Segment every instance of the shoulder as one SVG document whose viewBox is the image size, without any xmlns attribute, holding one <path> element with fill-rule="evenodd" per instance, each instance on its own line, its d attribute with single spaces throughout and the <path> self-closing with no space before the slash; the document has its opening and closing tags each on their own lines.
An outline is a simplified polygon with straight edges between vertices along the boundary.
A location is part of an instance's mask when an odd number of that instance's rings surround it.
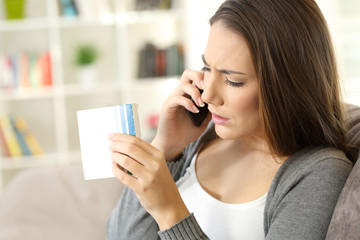
<svg viewBox="0 0 360 240">
<path fill-rule="evenodd" d="M 326 232 L 329 223 L 336 203 L 340 193 L 352 168 L 351 162 L 342 151 L 330 148 L 309 148 L 301 151 L 295 154 L 285 161 L 276 174 L 268 193 L 266 202 L 264 218 L 265 222 L 264 228 L 266 234 L 270 236 L 291 235 L 290 239 L 320 239 Z M 316 226 L 305 224 L 309 222 L 317 222 Z M 283 238 L 273 238 L 269 237 L 269 239 L 285 239 Z"/>
<path fill-rule="evenodd" d="M 346 157 L 345 153 L 337 149 L 331 148 L 326 148 L 319 147 L 315 148 L 308 148 L 298 152 L 288 158 L 280 168 L 277 173 L 273 181 L 274 184 L 281 184 L 294 182 L 298 182 L 300 178 L 304 178 L 306 176 L 318 175 L 323 177 L 328 175 L 330 177 L 335 173 L 342 174 L 338 177 L 343 177 L 347 178 L 347 176 L 350 172 L 352 167 L 351 161 Z"/>
<path fill-rule="evenodd" d="M 274 197 L 286 194 L 293 189 L 307 191 L 306 186 L 313 188 L 313 189 L 317 187 L 324 189 L 329 188 L 342 188 L 352 168 L 352 164 L 351 162 L 342 151 L 331 148 L 311 148 L 305 149 L 296 153 L 285 161 L 276 174 L 269 190 L 269 195 Z M 301 188 L 298 186 L 304 186 Z"/>
</svg>

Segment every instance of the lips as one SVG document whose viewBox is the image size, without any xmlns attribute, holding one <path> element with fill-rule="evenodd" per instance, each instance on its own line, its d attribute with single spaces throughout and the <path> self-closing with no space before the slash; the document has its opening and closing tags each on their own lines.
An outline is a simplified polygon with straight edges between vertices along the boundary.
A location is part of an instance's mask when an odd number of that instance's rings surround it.
<svg viewBox="0 0 360 240">
<path fill-rule="evenodd" d="M 220 125 L 224 124 L 230 120 L 229 118 L 225 118 L 218 115 L 214 113 L 212 113 L 212 121 L 215 123 L 213 124 Z"/>
</svg>

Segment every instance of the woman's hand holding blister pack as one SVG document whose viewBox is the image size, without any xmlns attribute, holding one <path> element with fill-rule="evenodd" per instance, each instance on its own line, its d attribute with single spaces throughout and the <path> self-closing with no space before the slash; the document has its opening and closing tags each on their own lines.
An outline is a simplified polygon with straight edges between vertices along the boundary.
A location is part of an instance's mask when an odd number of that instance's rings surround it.
<svg viewBox="0 0 360 240">
<path fill-rule="evenodd" d="M 121 182 L 134 191 L 141 204 L 156 221 L 161 229 L 167 229 L 190 214 L 184 203 L 180 195 L 177 187 L 168 169 L 163 153 L 153 146 L 139 138 L 126 134 L 116 133 L 109 135 L 109 140 L 112 141 L 110 148 L 112 155 L 113 165 L 112 170 L 114 174 Z"/>
</svg>

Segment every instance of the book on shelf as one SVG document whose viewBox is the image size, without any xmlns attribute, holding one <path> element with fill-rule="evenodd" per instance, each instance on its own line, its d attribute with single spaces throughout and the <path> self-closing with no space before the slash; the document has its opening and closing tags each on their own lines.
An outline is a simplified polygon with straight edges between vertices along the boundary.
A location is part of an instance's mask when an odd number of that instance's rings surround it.
<svg viewBox="0 0 360 240">
<path fill-rule="evenodd" d="M 5 131 L 4 133 L 3 128 L 0 120 L 0 140 L 1 154 L 0 156 L 9 157 L 10 155 L 9 149 L 6 144 Z"/>
<path fill-rule="evenodd" d="M 135 10 L 146 10 L 163 9 L 170 9 L 172 6 L 172 1 L 170 0 L 136 0 L 135 6 Z"/>
<path fill-rule="evenodd" d="M 5 140 L 6 141 L 2 142 L 3 148 L 6 147 L 8 150 L 9 156 L 6 157 L 17 157 L 22 155 L 22 152 L 16 136 L 12 126 L 10 117 L 6 115 L 2 115 L 1 117 L 0 115 L 0 121 L 1 129 L 3 133 Z"/>
<path fill-rule="evenodd" d="M 39 155 L 43 154 L 43 152 L 42 148 L 39 143 L 37 139 L 34 135 L 29 129 L 27 123 L 23 117 L 21 117 L 19 116 L 15 118 L 15 126 L 21 134 L 24 139 L 24 140 L 30 151 L 31 155 Z"/>
<path fill-rule="evenodd" d="M 29 66 L 29 59 L 26 53 L 22 53 L 20 59 L 20 65 L 23 67 L 20 69 L 20 73 L 21 79 L 20 78 L 21 83 L 21 87 L 30 87 L 31 85 L 29 79 L 29 70 L 28 72 Z"/>
<path fill-rule="evenodd" d="M 34 155 L 39 155 L 43 153 L 42 149 L 39 143 L 34 135 L 28 129 L 26 121 L 21 117 L 13 117 L 4 114 L 0 116 L 0 140 L 2 152 L 2 156 L 7 157 L 14 157 Z"/>
<path fill-rule="evenodd" d="M 20 53 L 15 51 L 9 54 L 0 56 L 0 87 L 4 89 L 13 89 L 34 87 L 49 86 L 53 85 L 52 74 L 52 59 L 49 51 L 44 52 L 43 54 L 39 54 L 23 52 Z"/>
<path fill-rule="evenodd" d="M 17 142 L 21 150 L 21 152 L 23 156 L 31 155 L 31 153 L 30 149 L 25 140 L 24 136 L 20 130 L 16 127 L 14 118 L 10 118 L 11 127 L 16 137 Z"/>
<path fill-rule="evenodd" d="M 161 49 L 150 43 L 146 43 L 139 53 L 138 76 L 140 78 L 146 78 L 166 76 L 176 76 L 181 75 L 184 70 L 184 53 L 183 48 L 181 44 L 176 44 L 172 45 L 165 49 Z"/>
<path fill-rule="evenodd" d="M 100 16 L 111 13 L 112 12 L 109 0 L 58 0 L 58 5 L 60 10 L 60 14 L 65 17 L 73 17 L 88 18 L 92 18 Z"/>
<path fill-rule="evenodd" d="M 77 8 L 74 0 L 59 0 L 58 5 L 62 16 L 67 17 L 76 17 L 78 14 Z"/>
</svg>

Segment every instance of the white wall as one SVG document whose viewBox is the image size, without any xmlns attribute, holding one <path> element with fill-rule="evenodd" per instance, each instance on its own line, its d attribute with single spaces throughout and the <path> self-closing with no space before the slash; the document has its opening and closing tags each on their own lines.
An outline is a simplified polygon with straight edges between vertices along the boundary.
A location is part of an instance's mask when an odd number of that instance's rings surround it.
<svg viewBox="0 0 360 240">
<path fill-rule="evenodd" d="M 185 10 L 187 12 L 185 28 L 185 44 L 188 50 L 186 58 L 187 67 L 193 69 L 201 69 L 203 65 L 201 58 L 207 42 L 208 34 L 210 28 L 208 23 L 210 18 L 221 4 L 224 0 L 184 0 Z"/>
</svg>

